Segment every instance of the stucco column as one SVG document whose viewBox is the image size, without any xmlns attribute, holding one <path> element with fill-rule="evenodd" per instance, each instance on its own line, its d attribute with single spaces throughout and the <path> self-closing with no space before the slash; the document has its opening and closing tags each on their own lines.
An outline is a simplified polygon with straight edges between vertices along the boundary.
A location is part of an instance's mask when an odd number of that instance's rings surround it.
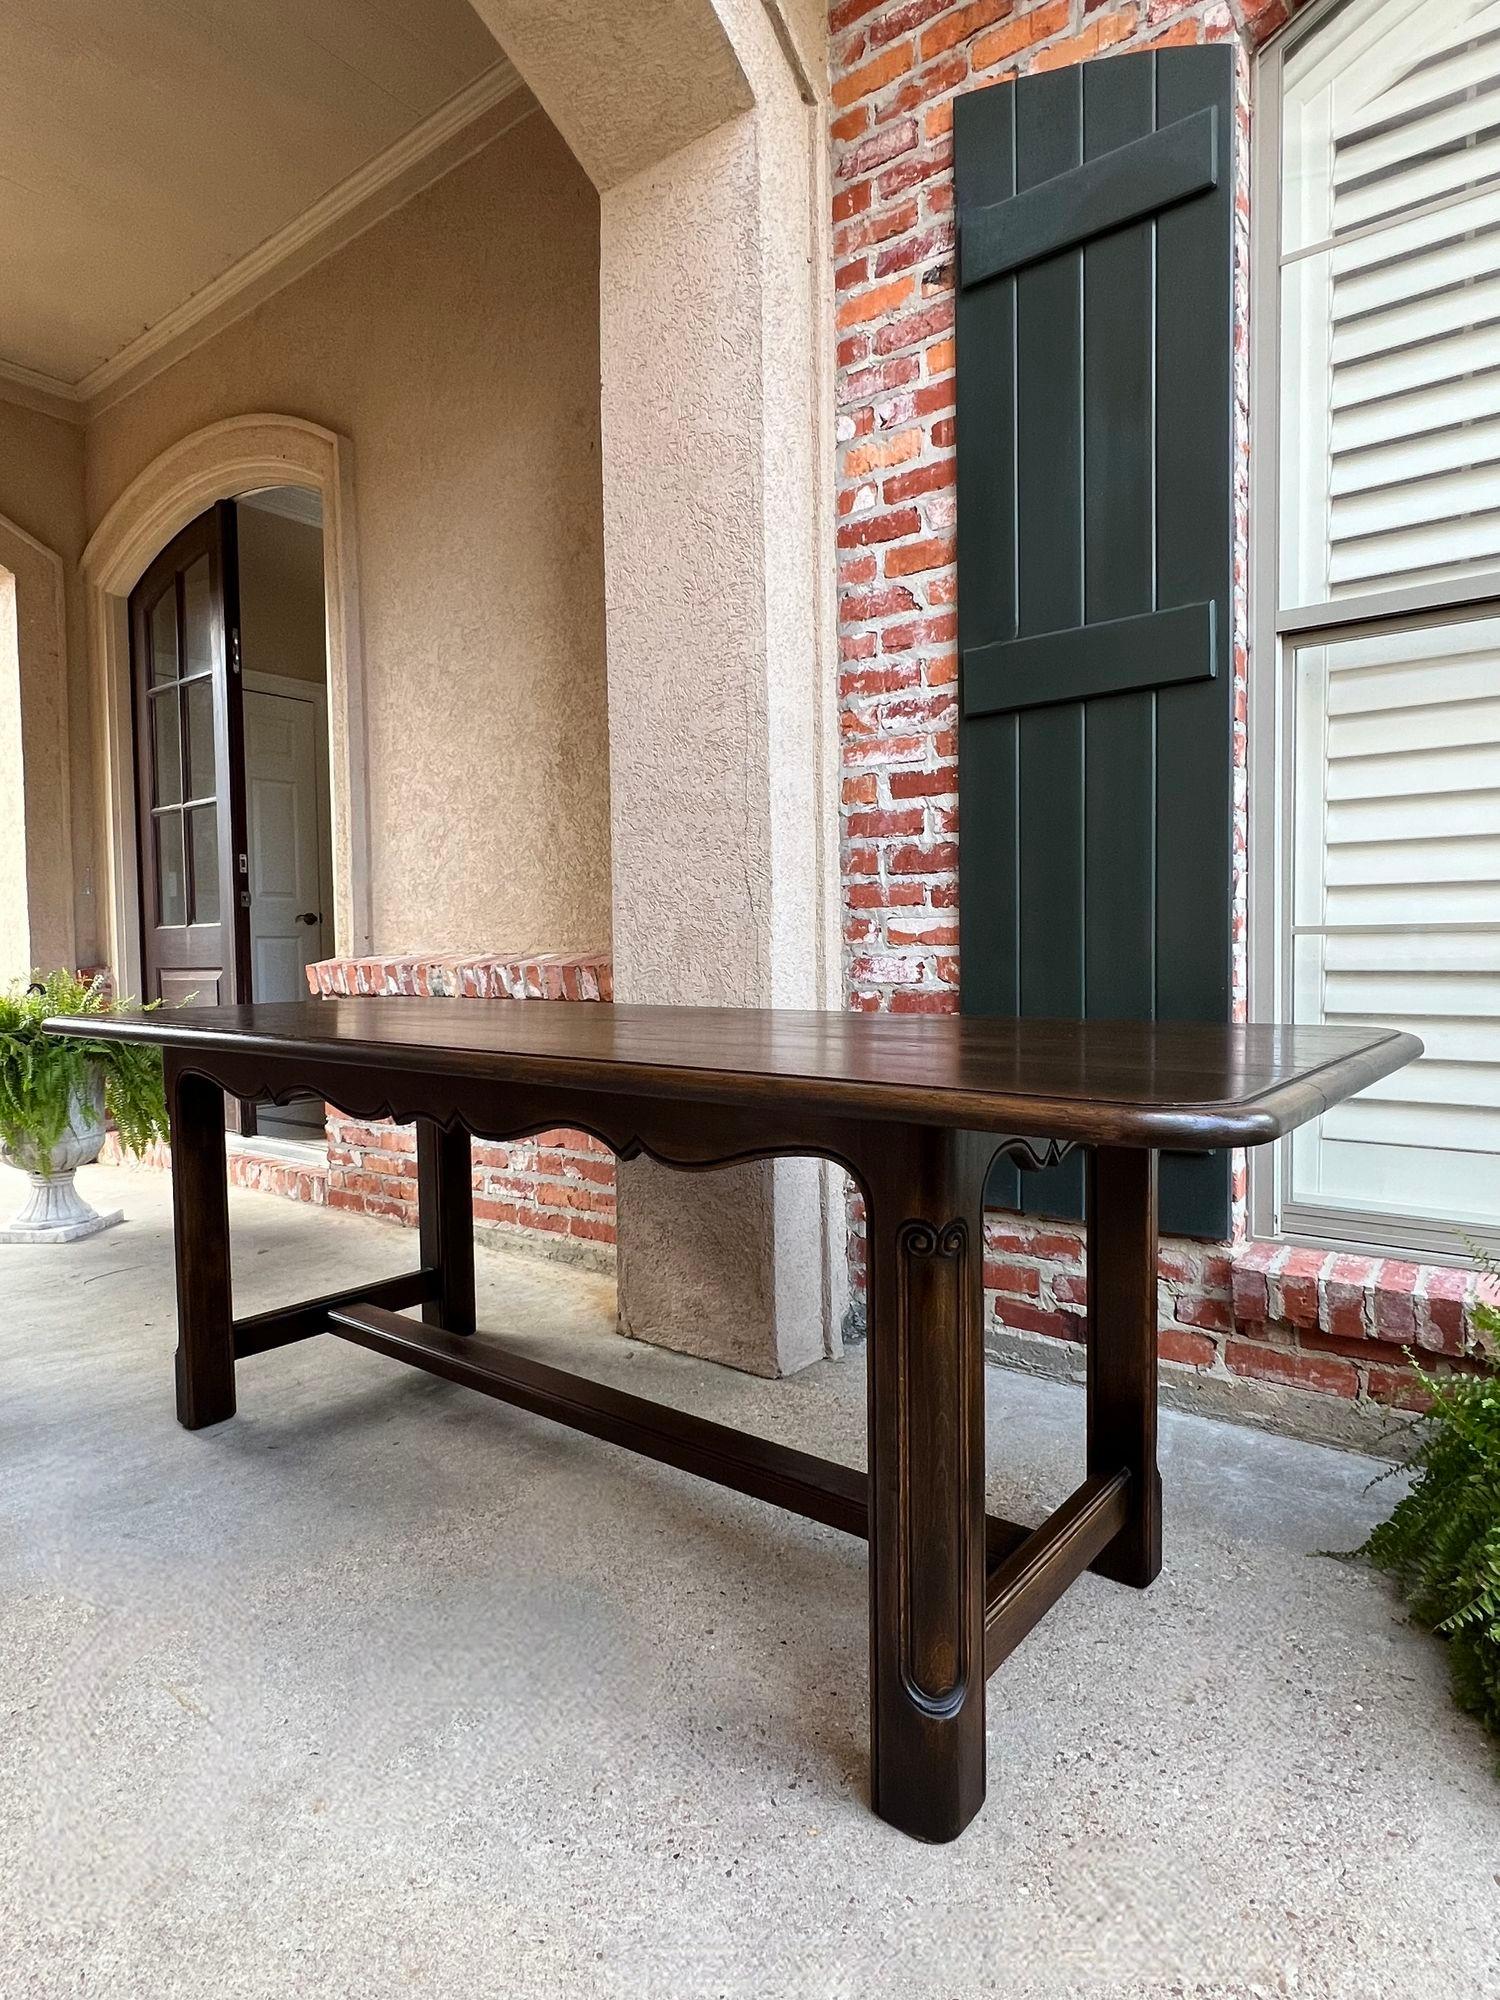
<svg viewBox="0 0 1500 2000">
<path fill-rule="evenodd" d="M 61 558 L 12 523 L 0 517 L 0 803 L 0 985 L 27 975 L 31 969 L 71 968 L 76 964 L 71 845 L 64 572 Z"/>
<path fill-rule="evenodd" d="M 769 8 L 760 0 L 646 0 L 624 11 L 602 0 L 479 0 L 505 48 L 600 188 L 602 421 L 615 986 L 618 1001 L 813 1007 L 836 1003 L 836 810 L 827 528 L 831 455 L 826 434 L 822 52 L 812 7 Z M 793 1370 L 835 1346 L 842 1305 L 843 1203 L 831 1171 L 813 1162 L 761 1164 L 690 1177 L 643 1162 L 621 1169 L 619 1194 L 620 1314 L 625 1332 L 768 1374 Z"/>
</svg>

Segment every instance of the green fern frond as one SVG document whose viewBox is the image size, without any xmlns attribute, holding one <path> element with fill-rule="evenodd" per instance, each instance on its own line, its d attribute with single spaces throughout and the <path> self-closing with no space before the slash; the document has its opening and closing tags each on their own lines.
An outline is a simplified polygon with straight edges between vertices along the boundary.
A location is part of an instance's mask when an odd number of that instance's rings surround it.
<svg viewBox="0 0 1500 2000">
<path fill-rule="evenodd" d="M 1410 1492 L 1358 1552 L 1392 1576 L 1417 1621 L 1446 1638 L 1452 1683 L 1457 1702 L 1500 1736 L 1500 1376 L 1493 1371 L 1436 1378 L 1414 1364 L 1432 1405 L 1420 1424 L 1420 1442 L 1409 1466 L 1415 1478 Z M 1482 1302 L 1474 1310 L 1475 1325 L 1488 1341 L 1500 1342 L 1500 1313 L 1492 1302 Z M 1481 1260 L 1489 1278 L 1500 1277 L 1492 1263 Z"/>
<path fill-rule="evenodd" d="M 103 1075 L 106 1108 L 124 1147 L 137 1154 L 168 1132 L 160 1052 L 147 1046 L 90 1038 L 54 1037 L 43 1032 L 42 1022 L 56 1016 L 103 1016 L 114 1010 L 101 979 L 86 982 L 71 972 L 56 971 L 0 992 L 0 1142 L 8 1147 L 33 1146 L 44 1152 L 57 1143 L 66 1128 L 74 1092 L 87 1094 L 94 1075 Z"/>
</svg>

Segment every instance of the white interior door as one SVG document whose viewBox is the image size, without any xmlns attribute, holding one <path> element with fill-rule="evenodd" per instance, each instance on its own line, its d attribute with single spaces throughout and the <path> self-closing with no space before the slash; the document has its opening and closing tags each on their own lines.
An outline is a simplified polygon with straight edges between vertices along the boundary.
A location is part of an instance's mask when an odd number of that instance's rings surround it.
<svg viewBox="0 0 1500 2000">
<path fill-rule="evenodd" d="M 254 1001 L 289 1001 L 307 998 L 306 967 L 326 954 L 327 813 L 319 774 L 323 710 L 310 689 L 308 698 L 255 686 L 247 675 L 243 696 L 247 830 L 250 893 L 251 993 Z M 321 1105 L 301 1103 L 263 1113 L 258 1123 L 267 1132 L 299 1127 L 320 1134 L 323 1122 Z"/>
</svg>

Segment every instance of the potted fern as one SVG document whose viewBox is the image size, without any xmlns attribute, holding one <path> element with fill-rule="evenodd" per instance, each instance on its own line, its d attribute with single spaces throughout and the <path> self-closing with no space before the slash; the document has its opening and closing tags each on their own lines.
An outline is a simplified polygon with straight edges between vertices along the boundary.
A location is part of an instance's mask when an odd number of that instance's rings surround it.
<svg viewBox="0 0 1500 2000">
<path fill-rule="evenodd" d="M 1418 1425 L 1418 1444 L 1409 1466 L 1415 1477 L 1410 1492 L 1358 1552 L 1392 1576 L 1417 1621 L 1447 1639 L 1452 1682 L 1456 1701 L 1500 1737 L 1500 1368 L 1500 1308 L 1493 1297 L 1477 1302 L 1473 1312 L 1482 1365 L 1473 1372 L 1435 1378 L 1416 1368 L 1432 1403 Z M 1485 1260 L 1486 1277 L 1500 1282 L 1500 1268 Z"/>
<path fill-rule="evenodd" d="M 120 1210 L 101 1216 L 76 1192 L 76 1170 L 98 1158 L 111 1119 L 126 1150 L 139 1153 L 168 1130 L 159 1050 L 133 1044 L 56 1038 L 43 1033 L 43 1021 L 52 1016 L 103 1014 L 111 1010 L 102 980 L 87 982 L 62 970 L 25 986 L 18 982 L 0 994 L 0 1157 L 29 1177 L 28 1194 L 8 1227 L 0 1231 L 0 1242 L 69 1242 L 94 1234 L 123 1219 Z"/>
</svg>

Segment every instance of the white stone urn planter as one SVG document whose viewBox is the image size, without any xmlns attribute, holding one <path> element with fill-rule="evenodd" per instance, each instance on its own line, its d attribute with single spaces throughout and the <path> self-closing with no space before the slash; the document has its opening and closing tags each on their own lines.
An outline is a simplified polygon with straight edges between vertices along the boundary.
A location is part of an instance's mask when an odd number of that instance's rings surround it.
<svg viewBox="0 0 1500 2000">
<path fill-rule="evenodd" d="M 44 1155 L 23 1141 L 14 1148 L 0 1145 L 0 1157 L 29 1177 L 29 1193 L 7 1227 L 0 1229 L 0 1243 L 65 1243 L 92 1236 L 124 1220 L 122 1209 L 100 1214 L 78 1192 L 74 1180 L 79 1167 L 96 1161 L 106 1136 L 104 1079 L 101 1070 L 91 1070 L 88 1090 L 75 1090 L 70 1101 L 68 1126 L 56 1144 Z"/>
</svg>

